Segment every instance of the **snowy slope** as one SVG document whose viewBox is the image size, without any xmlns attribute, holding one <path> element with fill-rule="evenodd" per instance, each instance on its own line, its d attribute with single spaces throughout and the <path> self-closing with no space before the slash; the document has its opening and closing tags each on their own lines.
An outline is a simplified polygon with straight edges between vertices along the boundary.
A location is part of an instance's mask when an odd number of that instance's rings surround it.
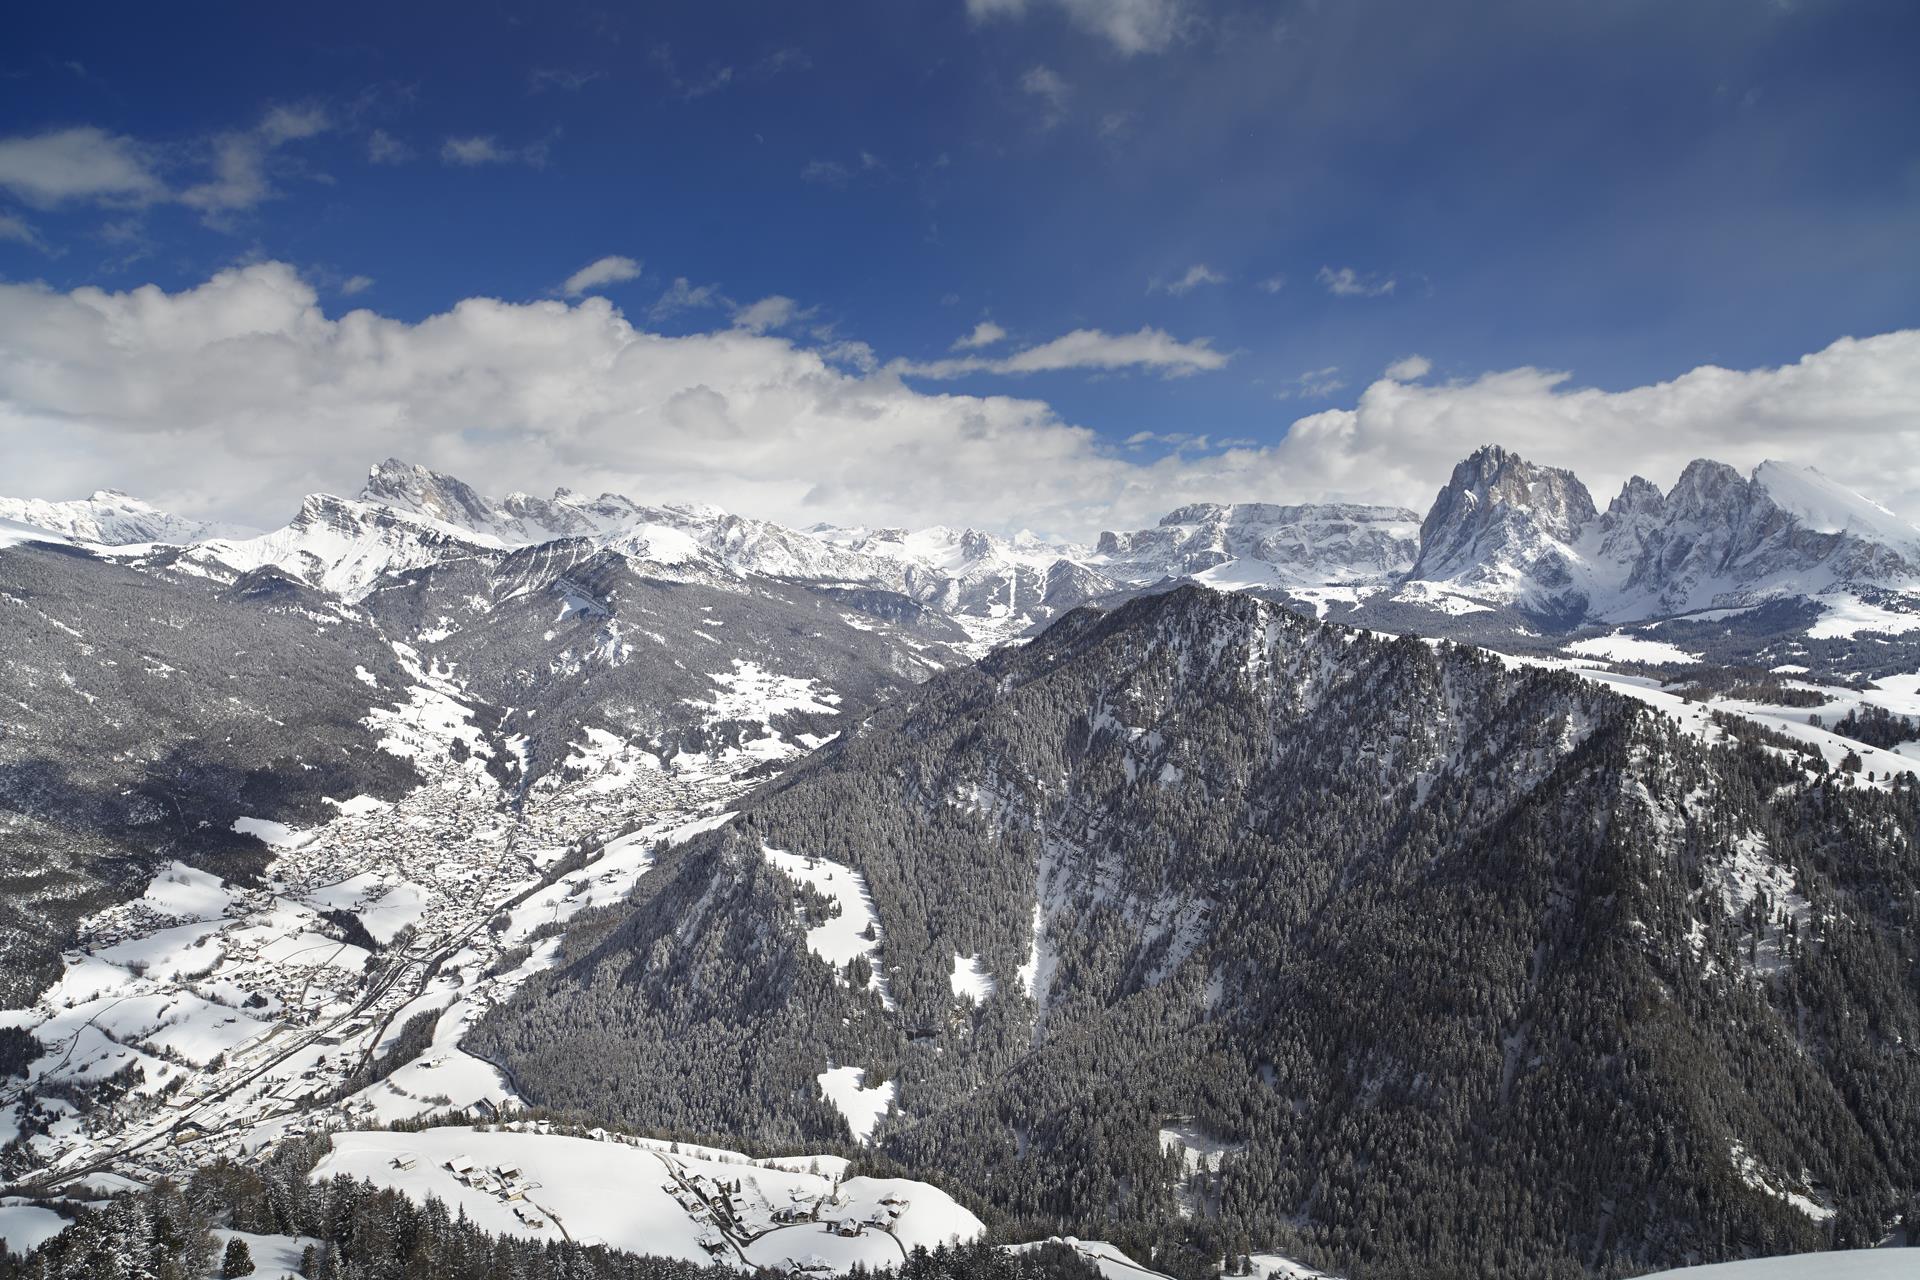
<svg viewBox="0 0 1920 1280">
<path fill-rule="evenodd" d="M 845 1162 L 831 1155 L 754 1160 L 742 1154 L 594 1131 L 598 1136 L 567 1136 L 516 1123 L 509 1132 L 442 1127 L 415 1133 L 359 1132 L 339 1134 L 311 1176 L 318 1181 L 341 1173 L 400 1190 L 418 1201 L 434 1194 L 487 1230 L 538 1240 L 567 1239 L 746 1270 L 821 1262 L 820 1270 L 839 1274 L 860 1263 L 870 1268 L 900 1264 L 906 1250 L 977 1238 L 984 1228 L 976 1217 L 930 1184 L 899 1179 L 845 1178 Z M 711 1209 L 724 1201 L 736 1225 L 730 1230 Z M 836 1234 L 829 1225 L 851 1221 L 851 1235 Z"/>
<path fill-rule="evenodd" d="M 1892 1248 L 1808 1254 L 1746 1260 L 1663 1271 L 1645 1276 L 1641 1280 L 1910 1280 L 1920 1273 L 1920 1251 Z"/>
<path fill-rule="evenodd" d="M 107 546 L 156 543 L 188 544 L 216 537 L 246 537 L 256 532 L 236 526 L 196 520 L 167 513 L 116 490 L 102 489 L 83 499 L 52 501 L 33 499 L 0 498 L 0 519 L 57 533 L 77 542 Z"/>
</svg>

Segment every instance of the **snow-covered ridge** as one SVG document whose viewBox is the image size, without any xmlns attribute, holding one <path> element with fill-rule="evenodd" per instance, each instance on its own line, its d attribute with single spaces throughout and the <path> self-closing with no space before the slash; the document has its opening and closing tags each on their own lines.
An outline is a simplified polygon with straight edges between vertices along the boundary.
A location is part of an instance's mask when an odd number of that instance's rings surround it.
<svg viewBox="0 0 1920 1280">
<path fill-rule="evenodd" d="M 0 497 L 0 520 L 54 533 L 75 542 L 112 547 L 152 543 L 187 544 L 217 537 L 247 537 L 257 532 L 243 527 L 196 520 L 162 511 L 117 490 L 101 489 L 82 499 L 54 501 Z"/>
<path fill-rule="evenodd" d="M 1848 600 L 1861 585 L 1920 592 L 1920 528 L 1808 467 L 1768 460 L 1745 476 L 1722 463 L 1696 460 L 1667 492 L 1636 476 L 1602 512 L 1576 476 L 1489 445 L 1459 463 L 1424 518 L 1403 508 L 1350 504 L 1196 503 L 1177 508 L 1148 529 L 1104 532 L 1091 547 L 1021 533 L 1010 538 L 973 528 L 873 528 L 818 523 L 802 531 L 697 503 L 644 504 L 616 493 L 486 496 L 454 477 L 391 458 L 372 468 L 358 498 L 311 495 L 287 526 L 255 537 L 167 515 L 112 490 L 69 503 L 0 499 L 0 521 L 44 529 L 84 544 L 193 543 L 180 567 L 214 575 L 273 566 L 317 588 L 357 600 L 389 576 L 461 556 L 497 555 L 572 540 L 580 557 L 604 551 L 644 565 L 653 577 L 743 583 L 756 577 L 891 593 L 960 624 L 979 649 L 1014 637 L 1080 604 L 1184 578 L 1225 589 L 1289 591 L 1306 600 L 1360 607 L 1375 597 L 1451 616 L 1506 609 L 1570 621 L 1636 621 L 1796 597 Z"/>
</svg>

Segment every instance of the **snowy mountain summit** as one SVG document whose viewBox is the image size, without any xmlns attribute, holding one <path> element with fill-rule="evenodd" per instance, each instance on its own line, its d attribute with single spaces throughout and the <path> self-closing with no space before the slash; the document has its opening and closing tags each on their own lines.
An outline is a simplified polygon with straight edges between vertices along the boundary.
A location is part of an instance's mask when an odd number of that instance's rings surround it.
<svg viewBox="0 0 1920 1280">
<path fill-rule="evenodd" d="M 45 530 L 81 543 L 110 547 L 153 543 L 186 544 L 216 537 L 249 536 L 253 530 L 174 515 L 114 489 L 101 489 L 82 499 L 60 501 L 0 498 L 0 519 Z"/>
</svg>

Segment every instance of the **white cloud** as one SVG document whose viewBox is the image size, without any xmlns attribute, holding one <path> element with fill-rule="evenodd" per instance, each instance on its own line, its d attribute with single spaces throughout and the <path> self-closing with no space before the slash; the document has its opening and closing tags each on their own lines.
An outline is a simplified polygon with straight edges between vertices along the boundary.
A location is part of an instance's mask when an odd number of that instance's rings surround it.
<svg viewBox="0 0 1920 1280">
<path fill-rule="evenodd" d="M 1164 51 L 1189 31 L 1193 23 L 1191 0 L 1051 0 L 1072 22 L 1086 32 L 1105 38 L 1116 50 L 1127 55 Z M 966 0 L 967 15 L 976 22 L 1023 17 L 1033 6 L 1026 0 Z"/>
<path fill-rule="evenodd" d="M 686 277 L 677 277 L 669 288 L 650 308 L 650 316 L 657 321 L 684 311 L 728 304 L 716 284 L 693 286 Z"/>
<path fill-rule="evenodd" d="M 954 342 L 951 349 L 956 350 L 968 350 L 982 348 L 996 344 L 1007 338 L 1007 331 L 993 321 L 980 321 L 972 331 Z"/>
<path fill-rule="evenodd" d="M 543 140 L 516 147 L 503 146 L 493 135 L 472 135 L 461 137 L 448 137 L 443 143 L 440 154 L 443 164 L 465 167 L 521 163 L 537 169 L 544 166 L 549 155 L 549 143 Z"/>
<path fill-rule="evenodd" d="M 1185 294 L 1204 285 L 1218 285 L 1226 282 L 1226 277 L 1202 263 L 1195 263 L 1179 279 L 1163 285 L 1157 280 L 1150 282 L 1148 293 L 1164 288 L 1166 292 L 1177 296 Z"/>
<path fill-rule="evenodd" d="M 44 239 L 34 227 L 19 216 L 10 214 L 0 214 L 0 241 L 12 241 L 26 245 L 43 253 L 50 252 L 49 247 Z"/>
<path fill-rule="evenodd" d="M 285 144 L 315 137 L 329 127 L 328 117 L 319 107 L 280 107 L 272 108 L 254 128 L 219 134 L 212 139 L 214 177 L 180 192 L 180 201 L 212 217 L 251 208 L 276 194 L 267 173 L 270 155 Z"/>
<path fill-rule="evenodd" d="M 1415 354 L 1403 358 L 1389 365 L 1384 372 L 1384 377 L 1397 382 L 1418 381 L 1432 371 L 1432 362 L 1425 357 Z"/>
<path fill-rule="evenodd" d="M 1269 294 L 1276 294 L 1284 290 L 1288 281 L 1284 274 L 1275 274 L 1258 282 L 1258 288 Z"/>
<path fill-rule="evenodd" d="M 591 262 L 568 277 L 561 286 L 561 292 L 570 297 L 576 297 L 608 285 L 630 281 L 638 277 L 641 271 L 641 264 L 633 258 L 619 255 L 608 255 Z"/>
<path fill-rule="evenodd" d="M 0 186 L 35 207 L 50 207 L 68 200 L 103 200 L 139 203 L 163 198 L 165 187 L 149 165 L 141 147 L 131 139 L 110 134 L 94 127 L 76 127 L 33 136 L 0 139 Z"/>
<path fill-rule="evenodd" d="M 340 286 L 340 293 L 345 296 L 353 296 L 361 293 L 372 287 L 375 283 L 374 278 L 363 274 L 356 274 L 347 278 Z"/>
<path fill-rule="evenodd" d="M 1327 366 L 1322 368 L 1303 372 L 1290 383 L 1275 393 L 1275 398 L 1281 400 L 1296 398 L 1325 398 L 1346 387 L 1347 383 L 1338 376 L 1339 366 Z"/>
<path fill-rule="evenodd" d="M 900 374 L 941 379 L 976 373 L 1025 374 L 1083 369 L 1106 371 L 1142 369 L 1174 377 L 1223 368 L 1231 357 L 1212 348 L 1206 337 L 1183 343 L 1160 329 L 1145 327 L 1132 334 L 1110 334 L 1098 329 L 1078 329 L 1059 338 L 994 359 L 972 356 L 928 362 L 895 361 L 889 368 Z"/>
<path fill-rule="evenodd" d="M 412 148 L 383 129 L 376 128 L 368 135 L 367 148 L 369 161 L 376 164 L 397 165 L 411 160 L 414 154 Z"/>
<path fill-rule="evenodd" d="M 734 309 L 733 322 L 735 327 L 754 333 L 760 333 L 783 327 L 804 315 L 793 299 L 778 295 L 773 295 Z"/>
<path fill-rule="evenodd" d="M 637 328 L 603 298 L 516 304 L 476 297 L 414 323 L 359 309 L 329 318 L 308 282 L 283 263 L 231 270 L 185 292 L 0 285 L 0 455 L 8 459 L 5 489 L 28 496 L 70 496 L 110 484 L 189 513 L 271 524 L 290 517 L 302 492 L 352 490 L 370 460 L 399 453 L 496 491 L 555 487 L 625 491 L 640 499 L 699 498 L 772 519 L 902 525 L 942 522 L 1088 536 L 1102 528 L 1138 528 L 1184 502 L 1340 498 L 1397 502 L 1424 509 L 1456 460 L 1490 440 L 1582 474 L 1603 504 L 1632 470 L 1669 485 L 1693 456 L 1714 456 L 1745 469 L 1770 456 L 1810 463 L 1911 518 L 1920 510 L 1920 330 L 1843 340 L 1784 367 L 1739 372 L 1706 366 L 1667 382 L 1612 393 L 1576 387 L 1566 375 L 1526 368 L 1436 384 L 1376 380 L 1353 403 L 1298 419 L 1279 443 L 1261 448 L 1214 438 L 1151 459 L 1064 421 L 1034 398 L 922 393 L 854 343 L 816 351 L 787 338 L 735 328 L 674 338 Z M 1033 367 L 1102 367 L 1075 347 L 1137 341 L 1152 349 L 1181 345 L 1148 335 L 1069 337 L 1009 360 Z"/>
<path fill-rule="evenodd" d="M 1350 267 L 1333 268 L 1323 265 L 1317 274 L 1317 279 L 1332 295 L 1346 297 L 1376 297 L 1393 293 L 1397 285 L 1397 280 L 1390 276 L 1383 277 L 1376 274 L 1363 275 Z"/>
<path fill-rule="evenodd" d="M 803 181 L 819 185 L 836 186 L 844 185 L 850 176 L 847 166 L 832 160 L 815 159 L 808 162 L 801 170 L 801 177 Z"/>
<path fill-rule="evenodd" d="M 1021 78 L 1021 88 L 1026 94 L 1038 98 L 1045 104 L 1041 119 L 1044 127 L 1053 127 L 1062 119 L 1071 93 L 1070 86 L 1058 73 L 1044 65 L 1037 64 L 1026 71 Z"/>
</svg>

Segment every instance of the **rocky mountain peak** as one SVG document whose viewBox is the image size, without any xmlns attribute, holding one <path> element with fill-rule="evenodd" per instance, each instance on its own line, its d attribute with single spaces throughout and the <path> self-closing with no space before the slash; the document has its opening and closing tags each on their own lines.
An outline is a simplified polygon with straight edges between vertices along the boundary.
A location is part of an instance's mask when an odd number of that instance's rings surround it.
<svg viewBox="0 0 1920 1280">
<path fill-rule="evenodd" d="M 361 501 L 374 502 L 467 528 L 482 528 L 494 519 L 492 504 L 464 482 L 421 466 L 390 458 L 372 468 L 360 494 Z"/>
</svg>

